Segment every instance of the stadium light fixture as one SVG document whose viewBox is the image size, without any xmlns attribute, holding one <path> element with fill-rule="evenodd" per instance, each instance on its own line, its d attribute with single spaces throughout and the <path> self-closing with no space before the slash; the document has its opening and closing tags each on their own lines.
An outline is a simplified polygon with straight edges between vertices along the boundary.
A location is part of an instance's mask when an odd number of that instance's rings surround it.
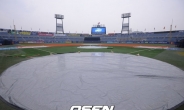
<svg viewBox="0 0 184 110">
<path fill-rule="evenodd" d="M 131 17 L 131 13 L 125 13 L 121 15 L 121 18 L 123 18 L 122 25 L 121 36 L 122 34 L 123 31 L 128 31 L 128 36 L 129 34 L 129 18 Z M 128 18 L 128 23 L 124 23 L 124 19 L 127 18 Z"/>
<path fill-rule="evenodd" d="M 63 23 L 64 15 L 59 14 L 55 14 L 56 22 L 56 33 L 57 35 L 58 31 L 63 33 L 64 35 Z M 61 21 L 61 23 L 58 23 L 57 20 L 58 19 L 62 20 Z"/>
<path fill-rule="evenodd" d="M 121 18 L 127 18 L 131 17 L 131 13 L 125 13 L 121 15 Z"/>
</svg>

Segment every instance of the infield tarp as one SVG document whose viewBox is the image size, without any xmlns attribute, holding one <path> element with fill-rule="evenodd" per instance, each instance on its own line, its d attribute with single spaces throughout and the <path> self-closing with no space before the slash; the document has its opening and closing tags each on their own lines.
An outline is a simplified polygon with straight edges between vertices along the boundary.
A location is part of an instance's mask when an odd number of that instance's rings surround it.
<svg viewBox="0 0 184 110">
<path fill-rule="evenodd" d="M 181 70 L 174 66 L 154 59 L 126 54 L 108 53 L 69 53 L 67 54 L 53 55 L 27 60 L 13 66 L 4 71 L 0 78 L 0 95 L 8 102 L 29 110 L 70 110 L 72 105 L 82 106 L 85 105 L 102 105 L 115 106 L 115 110 L 164 110 L 169 109 L 184 101 L 184 71 Z"/>
</svg>

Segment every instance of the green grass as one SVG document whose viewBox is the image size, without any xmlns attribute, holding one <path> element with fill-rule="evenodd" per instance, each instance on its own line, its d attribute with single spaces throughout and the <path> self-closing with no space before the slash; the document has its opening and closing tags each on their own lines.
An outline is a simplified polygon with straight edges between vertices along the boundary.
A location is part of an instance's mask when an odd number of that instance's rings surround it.
<svg viewBox="0 0 184 110">
<path fill-rule="evenodd" d="M 179 55 L 178 52 L 184 52 L 184 49 L 183 49 L 176 51 L 172 50 L 156 49 L 149 49 L 139 48 L 121 47 L 114 47 L 111 49 L 80 49 L 76 47 L 46 47 L 48 48 L 30 49 L 22 49 L 14 50 L 0 51 L 0 74 L 4 71 L 9 67 L 13 65 L 22 61 L 30 59 L 32 57 L 38 57 L 43 56 L 50 55 L 50 53 L 59 53 L 57 54 L 64 53 L 71 53 L 80 51 L 81 52 L 110 52 L 127 54 L 134 54 L 132 55 L 140 54 L 140 56 L 144 56 L 147 57 L 152 58 L 166 62 L 176 66 L 183 70 L 184 70 L 184 55 L 183 57 L 180 53 Z M 0 100 L 0 110 L 14 110 L 15 108 L 4 102 L 5 101 Z M 176 110 L 184 110 L 184 105 L 180 107 Z"/>
<path fill-rule="evenodd" d="M 41 50 L 43 50 L 56 53 L 71 53 L 80 52 L 78 51 L 83 52 L 111 52 L 113 51 L 115 53 L 134 54 L 132 55 L 141 54 L 139 55 L 152 58 L 154 57 L 160 53 L 164 51 L 164 49 L 147 49 L 141 48 L 143 49 L 139 48 L 123 47 L 113 47 L 113 49 L 80 49 L 76 47 L 51 47 L 47 48 L 41 48 Z"/>
<path fill-rule="evenodd" d="M 181 49 L 177 51 L 169 50 L 163 51 L 163 52 L 159 54 L 155 57 L 153 58 L 160 60 L 171 64 L 175 66 L 180 68 L 180 69 L 184 70 L 184 56 L 183 56 L 177 53 L 180 52 L 184 52 L 184 49 Z"/>
</svg>

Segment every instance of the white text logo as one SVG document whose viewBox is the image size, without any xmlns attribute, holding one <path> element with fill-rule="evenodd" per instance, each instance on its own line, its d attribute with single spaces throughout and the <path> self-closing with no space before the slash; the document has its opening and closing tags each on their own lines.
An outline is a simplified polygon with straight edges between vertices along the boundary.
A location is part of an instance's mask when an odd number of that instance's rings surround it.
<svg viewBox="0 0 184 110">
<path fill-rule="evenodd" d="M 103 30 L 99 28 L 98 28 L 94 31 L 97 32 L 101 32 Z"/>
<path fill-rule="evenodd" d="M 110 108 L 107 106 L 72 106 L 70 110 L 114 110 L 114 106 L 111 106 Z"/>
</svg>

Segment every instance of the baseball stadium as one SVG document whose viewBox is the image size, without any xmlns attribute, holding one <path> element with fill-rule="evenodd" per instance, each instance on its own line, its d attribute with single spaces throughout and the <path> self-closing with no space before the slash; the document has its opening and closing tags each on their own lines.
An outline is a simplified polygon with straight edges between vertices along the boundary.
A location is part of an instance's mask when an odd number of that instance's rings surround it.
<svg viewBox="0 0 184 110">
<path fill-rule="evenodd" d="M 42 31 L 38 30 L 37 31 L 17 29 L 15 24 L 13 24 L 13 28 L 8 28 L 0 27 L 0 110 L 184 110 L 184 30 L 177 30 L 175 25 L 173 23 L 169 24 L 169 30 L 165 30 L 166 27 L 163 27 L 163 31 L 157 31 L 155 30 L 150 32 L 142 31 L 132 31 L 130 25 L 131 24 L 130 19 L 135 15 L 132 13 L 120 13 L 120 19 L 122 20 L 120 32 L 110 32 L 106 30 L 109 28 L 99 22 L 89 27 L 90 33 L 68 33 L 64 31 L 66 24 L 64 26 L 64 15 L 60 14 L 54 14 L 53 19 L 53 23 L 56 19 L 55 28 L 55 32 Z"/>
</svg>

